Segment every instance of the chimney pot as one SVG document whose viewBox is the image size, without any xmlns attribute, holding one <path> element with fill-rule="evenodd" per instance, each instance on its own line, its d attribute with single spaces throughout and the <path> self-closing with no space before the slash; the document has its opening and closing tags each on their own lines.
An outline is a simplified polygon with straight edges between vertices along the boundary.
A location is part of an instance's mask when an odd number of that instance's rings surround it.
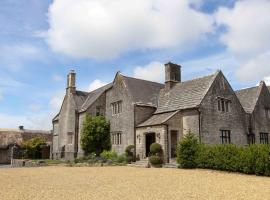
<svg viewBox="0 0 270 200">
<path fill-rule="evenodd" d="M 181 66 L 170 62 L 166 64 L 165 65 L 165 88 L 166 90 L 170 90 L 175 84 L 181 82 Z"/>
</svg>

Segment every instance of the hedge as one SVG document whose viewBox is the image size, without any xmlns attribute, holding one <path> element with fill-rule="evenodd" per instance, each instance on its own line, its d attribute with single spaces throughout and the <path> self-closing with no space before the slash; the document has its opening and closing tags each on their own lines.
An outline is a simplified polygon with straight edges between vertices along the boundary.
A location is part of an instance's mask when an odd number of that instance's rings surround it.
<svg viewBox="0 0 270 200">
<path fill-rule="evenodd" d="M 180 167 L 187 168 L 203 168 L 219 170 L 235 172 L 239 172 L 249 174 L 254 174 L 259 175 L 270 176 L 270 145 L 260 144 L 256 144 L 248 146 L 237 146 L 232 144 L 220 145 L 209 145 L 199 144 L 194 142 L 194 136 L 190 137 L 184 137 L 184 141 L 179 142 L 177 151 L 178 159 Z M 184 150 L 179 148 L 188 143 L 189 144 L 188 148 L 193 150 Z M 191 165 L 187 165 L 188 162 Z"/>
</svg>

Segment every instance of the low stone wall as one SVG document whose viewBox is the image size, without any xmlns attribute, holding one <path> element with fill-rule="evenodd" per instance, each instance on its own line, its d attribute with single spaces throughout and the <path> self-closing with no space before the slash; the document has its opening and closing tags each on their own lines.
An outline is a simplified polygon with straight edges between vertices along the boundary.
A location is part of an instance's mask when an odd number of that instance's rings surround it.
<svg viewBox="0 0 270 200">
<path fill-rule="evenodd" d="M 11 167 L 33 167 L 46 166 L 46 163 L 40 162 L 35 162 L 31 160 L 23 159 L 12 159 L 11 163 Z"/>
</svg>

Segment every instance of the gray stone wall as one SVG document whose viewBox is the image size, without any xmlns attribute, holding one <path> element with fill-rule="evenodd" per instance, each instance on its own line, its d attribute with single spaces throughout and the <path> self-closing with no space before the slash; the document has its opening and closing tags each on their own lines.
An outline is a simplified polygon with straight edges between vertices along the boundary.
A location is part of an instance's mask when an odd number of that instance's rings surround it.
<svg viewBox="0 0 270 200">
<path fill-rule="evenodd" d="M 231 143 L 241 145 L 247 144 L 247 132 L 246 115 L 239 101 L 227 80 L 225 78 L 222 73 L 219 73 L 216 79 L 207 94 L 202 103 L 200 108 L 201 116 L 201 138 L 203 143 L 210 144 L 221 144 L 220 134 L 220 130 L 231 130 Z M 224 112 L 218 111 L 218 104 L 217 97 L 225 98 L 231 100 L 230 108 L 230 112 Z"/>
<path fill-rule="evenodd" d="M 112 88 L 106 92 L 106 118 L 110 123 L 110 130 L 112 135 L 112 133 L 121 132 L 122 134 L 122 144 L 120 145 L 112 145 L 112 149 L 119 153 L 120 154 L 124 153 L 126 146 L 135 144 L 134 143 L 134 106 L 127 90 L 123 82 L 121 75 L 117 74 L 119 75 L 115 78 L 114 84 Z M 121 113 L 114 115 L 112 113 L 112 109 L 111 104 L 118 101 L 122 101 L 122 113 Z"/>
<path fill-rule="evenodd" d="M 265 108 L 270 108 L 270 94 L 266 86 L 264 84 L 262 87 L 261 94 L 258 99 L 257 105 L 256 105 L 254 110 L 252 114 L 251 122 L 252 124 L 252 128 L 255 135 L 255 141 L 256 143 L 260 143 L 260 134 L 261 132 L 266 133 L 268 133 L 270 138 L 270 118 L 267 118 L 266 115 Z"/>
</svg>

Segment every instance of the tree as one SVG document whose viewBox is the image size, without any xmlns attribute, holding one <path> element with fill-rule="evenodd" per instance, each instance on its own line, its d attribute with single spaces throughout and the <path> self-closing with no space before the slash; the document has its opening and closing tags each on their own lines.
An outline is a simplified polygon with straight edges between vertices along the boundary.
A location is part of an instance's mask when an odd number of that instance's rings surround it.
<svg viewBox="0 0 270 200">
<path fill-rule="evenodd" d="M 42 156 L 42 147 L 47 145 L 44 139 L 40 137 L 36 137 L 22 143 L 22 146 L 24 151 L 23 155 L 25 158 L 36 159 L 40 159 Z"/>
<path fill-rule="evenodd" d="M 95 153 L 98 155 L 104 150 L 110 150 L 111 146 L 110 137 L 110 126 L 106 119 L 102 116 L 93 117 L 87 114 L 81 131 L 81 144 L 83 151 L 84 149 L 85 154 Z"/>
<path fill-rule="evenodd" d="M 177 161 L 180 165 L 181 167 L 186 168 L 195 168 L 196 166 L 196 160 L 197 158 L 199 145 L 197 137 L 189 131 L 184 137 L 178 144 L 177 149 Z"/>
</svg>

